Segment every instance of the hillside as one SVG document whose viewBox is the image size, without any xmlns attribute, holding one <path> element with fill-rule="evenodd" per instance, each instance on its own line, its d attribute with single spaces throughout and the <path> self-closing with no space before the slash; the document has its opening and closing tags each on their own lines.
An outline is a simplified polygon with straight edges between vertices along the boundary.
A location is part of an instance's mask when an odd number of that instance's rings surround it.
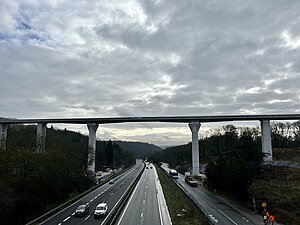
<svg viewBox="0 0 300 225">
<path fill-rule="evenodd" d="M 154 153 L 162 151 L 163 149 L 155 145 L 147 143 L 140 142 L 120 141 L 113 141 L 113 143 L 115 143 L 119 145 L 121 149 L 123 149 L 135 155 L 135 156 L 139 156 L 148 157 Z"/>
</svg>

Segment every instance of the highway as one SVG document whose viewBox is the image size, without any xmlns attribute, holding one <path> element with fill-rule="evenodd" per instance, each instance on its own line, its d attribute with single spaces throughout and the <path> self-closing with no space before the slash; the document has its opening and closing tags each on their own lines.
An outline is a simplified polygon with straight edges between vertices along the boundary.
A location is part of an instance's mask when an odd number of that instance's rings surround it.
<svg viewBox="0 0 300 225">
<path fill-rule="evenodd" d="M 178 178 L 173 180 L 178 184 L 176 185 L 181 185 L 201 206 L 205 210 L 207 215 L 208 215 L 210 220 L 215 224 L 228 225 L 256 225 L 248 219 L 243 216 L 237 211 L 211 194 L 205 189 L 199 185 L 196 187 L 192 187 L 185 183 L 184 179 L 184 175 L 180 174 Z M 162 167 L 164 170 L 169 171 L 168 165 L 163 163 Z"/>
<path fill-rule="evenodd" d="M 157 176 L 155 172 L 155 168 L 152 164 L 148 164 L 136 187 L 134 191 L 126 205 L 116 225 L 132 225 L 136 224 L 143 225 L 157 225 L 162 224 L 161 221 L 158 202 L 156 184 L 157 180 Z"/>
<path fill-rule="evenodd" d="M 94 218 L 94 211 L 97 205 L 102 202 L 106 202 L 108 205 L 108 215 L 114 208 L 114 207 L 121 198 L 126 191 L 130 185 L 142 170 L 144 166 L 144 162 L 138 162 L 134 167 L 124 173 L 120 175 L 114 179 L 114 184 L 109 184 L 107 183 L 101 186 L 97 189 L 84 197 L 70 206 L 64 209 L 40 224 L 47 225 L 51 225 L 84 224 L 90 225 L 94 224 L 101 225 L 105 223 L 107 216 L 100 218 Z M 89 202 L 90 206 L 89 213 L 88 213 L 82 217 L 75 217 L 74 213 L 78 206 L 88 202 Z"/>
</svg>

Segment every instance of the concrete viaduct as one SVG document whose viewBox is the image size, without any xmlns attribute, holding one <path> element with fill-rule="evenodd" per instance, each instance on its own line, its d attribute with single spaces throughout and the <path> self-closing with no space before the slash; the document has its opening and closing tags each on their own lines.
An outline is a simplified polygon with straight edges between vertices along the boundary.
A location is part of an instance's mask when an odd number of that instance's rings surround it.
<svg viewBox="0 0 300 225">
<path fill-rule="evenodd" d="M 260 121 L 261 125 L 262 145 L 262 152 L 265 153 L 264 161 L 272 161 L 273 159 L 272 155 L 271 134 L 270 120 L 300 120 L 300 114 L 281 114 L 277 115 L 237 115 L 215 116 L 181 116 L 159 117 L 127 117 L 105 118 L 72 118 L 50 119 L 0 119 L 0 149 L 5 149 L 6 144 L 7 128 L 8 124 L 37 124 L 37 152 L 45 152 L 46 126 L 48 123 L 52 124 L 56 124 L 60 123 L 65 124 L 87 124 L 89 132 L 88 153 L 87 174 L 93 178 L 95 171 L 95 160 L 96 138 L 96 134 L 99 124 L 125 123 L 128 122 L 161 122 L 184 123 L 188 124 L 192 133 L 192 162 L 193 174 L 199 174 L 199 153 L 198 134 L 201 124 L 201 123 L 235 121 Z"/>
</svg>

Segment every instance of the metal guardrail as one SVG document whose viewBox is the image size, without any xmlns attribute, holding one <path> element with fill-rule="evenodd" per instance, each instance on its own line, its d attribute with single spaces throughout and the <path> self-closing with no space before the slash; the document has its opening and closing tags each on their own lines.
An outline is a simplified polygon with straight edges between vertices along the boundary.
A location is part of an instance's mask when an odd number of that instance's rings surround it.
<svg viewBox="0 0 300 225">
<path fill-rule="evenodd" d="M 115 224 L 119 216 L 127 202 L 127 201 L 131 195 L 137 184 L 145 169 L 145 165 L 146 167 L 145 163 L 144 166 L 142 170 L 132 183 L 125 193 L 123 195 L 119 201 L 117 202 L 117 206 L 115 206 L 115 208 L 113 212 L 107 217 L 107 221 L 103 224 L 107 225 L 111 225 Z"/>
<path fill-rule="evenodd" d="M 176 179 L 172 179 L 175 184 L 192 200 L 200 209 L 205 216 L 206 217 L 206 221 L 211 225 L 215 225 L 217 222 L 215 218 L 210 214 L 209 214 L 203 206 L 187 191 Z M 169 175 L 167 171 L 166 170 L 162 168 L 163 170 L 168 175 Z"/>
<path fill-rule="evenodd" d="M 111 176 L 108 176 L 104 179 L 106 180 L 101 180 L 101 182 L 84 192 L 80 194 L 66 202 L 60 205 L 46 213 L 35 219 L 27 223 L 26 225 L 34 225 L 39 224 L 44 221 L 50 217 L 54 215 L 64 208 L 68 206 L 82 198 L 84 196 L 90 193 L 98 188 L 104 184 L 108 182 L 109 179 L 114 178 L 119 175 L 129 170 L 129 169 L 133 167 L 131 166 L 123 170 L 118 172 L 114 174 L 111 174 Z"/>
</svg>

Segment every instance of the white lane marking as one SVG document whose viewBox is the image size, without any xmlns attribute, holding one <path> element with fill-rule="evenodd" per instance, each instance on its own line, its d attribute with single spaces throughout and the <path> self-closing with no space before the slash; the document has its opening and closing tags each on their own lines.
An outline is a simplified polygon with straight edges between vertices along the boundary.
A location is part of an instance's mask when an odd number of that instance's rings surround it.
<svg viewBox="0 0 300 225">
<path fill-rule="evenodd" d="M 65 222 L 72 217 L 70 217 L 70 216 L 66 218 L 62 221 Z"/>
<path fill-rule="evenodd" d="M 210 218 L 216 223 L 218 223 L 218 221 L 213 215 L 209 215 Z"/>
<path fill-rule="evenodd" d="M 95 199 L 93 200 L 97 199 L 98 196 L 97 196 L 93 198 Z"/>
<path fill-rule="evenodd" d="M 86 221 L 91 215 L 90 215 L 86 217 L 85 220 Z"/>
<path fill-rule="evenodd" d="M 141 214 L 141 219 L 143 216 L 143 211 Z"/>
<path fill-rule="evenodd" d="M 99 197 L 101 194 L 96 195 Z"/>
<path fill-rule="evenodd" d="M 92 199 L 91 198 L 90 203 L 94 201 L 94 199 Z"/>
<path fill-rule="evenodd" d="M 75 212 L 70 215 L 74 216 L 75 214 Z"/>
<path fill-rule="evenodd" d="M 146 196 L 146 192 L 145 190 L 145 194 Z"/>
<path fill-rule="evenodd" d="M 141 176 L 139 181 L 136 186 L 132 194 L 131 195 L 130 199 L 129 199 L 125 208 L 121 216 L 117 225 L 120 225 L 121 222 L 130 203 L 138 187 L 139 186 L 142 179 L 142 176 Z"/>
<path fill-rule="evenodd" d="M 218 212 L 219 211 L 233 223 L 236 225 L 239 225 L 234 221 L 222 211 L 221 210 L 217 208 Z"/>
<path fill-rule="evenodd" d="M 115 193 L 111 193 L 111 197 L 113 194 Z"/>
<path fill-rule="evenodd" d="M 157 188 L 160 188 L 162 196 L 163 194 L 162 187 L 159 185 L 161 185 L 159 180 L 157 172 L 155 166 L 154 168 L 154 178 L 158 178 L 156 179 L 155 180 L 155 187 L 156 191 L 157 203 L 159 209 L 159 213 L 160 221 L 161 225 L 163 225 L 162 211 L 161 204 L 159 202 L 159 194 Z M 172 220 L 170 219 L 169 219 L 170 221 Z"/>
<path fill-rule="evenodd" d="M 143 201 L 143 204 L 145 204 L 145 198 Z"/>
<path fill-rule="evenodd" d="M 59 225 L 63 224 L 61 223 L 57 224 Z"/>
<path fill-rule="evenodd" d="M 245 219 L 247 218 L 241 217 L 247 222 L 249 222 L 249 220 Z"/>
</svg>

